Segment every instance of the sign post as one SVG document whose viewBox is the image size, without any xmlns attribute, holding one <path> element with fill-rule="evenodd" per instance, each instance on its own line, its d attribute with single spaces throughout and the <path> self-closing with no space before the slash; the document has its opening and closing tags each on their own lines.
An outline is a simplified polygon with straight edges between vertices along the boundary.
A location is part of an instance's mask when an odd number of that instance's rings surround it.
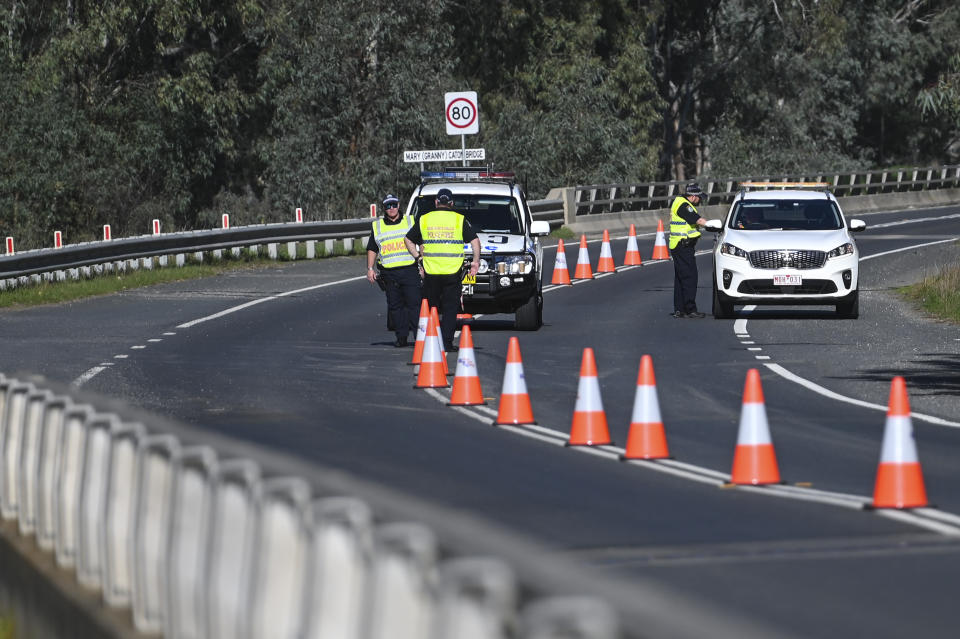
<svg viewBox="0 0 960 639">
<path fill-rule="evenodd" d="M 464 92 L 445 92 L 445 115 L 446 127 L 448 135 L 461 135 L 462 165 L 467 166 L 467 157 L 465 141 L 465 136 L 479 133 L 479 114 L 477 94 L 474 90 Z"/>
</svg>

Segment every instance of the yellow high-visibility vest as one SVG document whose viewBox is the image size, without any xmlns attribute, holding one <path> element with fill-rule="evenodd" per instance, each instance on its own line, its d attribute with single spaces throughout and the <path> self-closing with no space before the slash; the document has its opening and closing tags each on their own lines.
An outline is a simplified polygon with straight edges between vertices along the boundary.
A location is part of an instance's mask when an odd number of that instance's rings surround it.
<svg viewBox="0 0 960 639">
<path fill-rule="evenodd" d="M 677 214 L 682 205 L 689 205 L 696 213 L 696 209 L 685 197 L 677 197 L 674 202 L 671 208 L 671 213 L 669 243 L 669 247 L 672 251 L 679 243 L 682 239 L 694 239 L 700 236 L 701 234 L 696 225 L 690 225 L 682 218 Z"/>
<path fill-rule="evenodd" d="M 378 261 L 383 268 L 396 268 L 411 265 L 415 262 L 415 258 L 408 252 L 404 242 L 404 237 L 414 223 L 411 216 L 405 216 L 398 224 L 387 225 L 383 219 L 377 219 L 372 224 L 372 229 L 374 240 L 378 245 L 379 251 Z"/>
<path fill-rule="evenodd" d="M 419 221 L 420 229 L 423 240 L 423 265 L 425 273 L 433 275 L 451 274 L 459 272 L 463 264 L 464 254 L 463 224 L 464 218 L 460 213 L 450 210 L 435 210 L 420 216 Z"/>
</svg>

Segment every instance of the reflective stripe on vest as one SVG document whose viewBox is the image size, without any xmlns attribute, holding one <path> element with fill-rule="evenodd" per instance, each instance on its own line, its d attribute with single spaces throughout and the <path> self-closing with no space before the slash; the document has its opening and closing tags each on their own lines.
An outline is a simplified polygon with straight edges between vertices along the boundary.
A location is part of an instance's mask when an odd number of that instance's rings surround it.
<svg viewBox="0 0 960 639">
<path fill-rule="evenodd" d="M 419 222 L 423 243 L 423 264 L 425 273 L 435 275 L 458 273 L 462 267 L 464 256 L 463 223 L 464 217 L 455 211 L 449 210 L 435 210 L 421 216 Z"/>
<path fill-rule="evenodd" d="M 381 219 L 375 220 L 372 225 L 373 237 L 379 248 L 378 262 L 385 268 L 394 268 L 411 265 L 415 262 L 415 258 L 409 253 L 404 242 L 405 235 L 413 225 L 413 220 L 411 216 L 406 216 L 398 224 L 388 225 Z"/>
<path fill-rule="evenodd" d="M 677 214 L 682 205 L 689 205 L 696 214 L 696 208 L 685 198 L 678 196 L 675 200 L 671 208 L 669 247 L 672 251 L 683 239 L 694 239 L 702 235 L 695 225 L 690 225 L 682 218 Z"/>
</svg>

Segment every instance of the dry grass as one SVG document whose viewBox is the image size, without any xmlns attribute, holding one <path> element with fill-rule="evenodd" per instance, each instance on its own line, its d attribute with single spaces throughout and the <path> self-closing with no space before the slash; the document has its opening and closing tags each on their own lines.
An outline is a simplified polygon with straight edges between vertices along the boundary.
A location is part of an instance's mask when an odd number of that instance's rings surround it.
<svg viewBox="0 0 960 639">
<path fill-rule="evenodd" d="M 955 264 L 942 266 L 937 273 L 929 276 L 916 284 L 898 289 L 904 296 L 929 313 L 941 319 L 960 324 L 960 262 Z"/>
</svg>

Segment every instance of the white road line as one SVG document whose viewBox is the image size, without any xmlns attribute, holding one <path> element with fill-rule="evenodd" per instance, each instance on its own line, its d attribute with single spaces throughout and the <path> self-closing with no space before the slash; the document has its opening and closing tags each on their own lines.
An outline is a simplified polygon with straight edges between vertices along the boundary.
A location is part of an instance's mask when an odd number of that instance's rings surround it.
<svg viewBox="0 0 960 639">
<path fill-rule="evenodd" d="M 153 338 L 146 340 L 151 343 L 156 343 L 161 342 L 164 340 L 157 338 Z"/>
<path fill-rule="evenodd" d="M 953 242 L 957 240 L 957 236 L 949 239 L 935 241 L 909 246 L 878 253 L 860 257 L 859 261 L 864 261 L 875 258 L 924 247 Z"/>
<path fill-rule="evenodd" d="M 92 368 L 85 372 L 71 383 L 75 387 L 79 387 L 107 368 L 105 365 L 100 365 Z"/>
<path fill-rule="evenodd" d="M 948 536 L 960 536 L 960 527 L 952 526 L 932 521 L 929 521 L 915 515 L 910 511 L 906 511 L 880 509 L 872 511 L 876 515 L 903 522 L 908 524 L 918 526 Z"/>
<path fill-rule="evenodd" d="M 768 369 L 786 379 L 828 398 L 862 407 L 885 412 L 888 410 L 888 406 L 876 404 L 845 396 L 830 390 L 795 374 L 775 363 L 764 364 Z M 955 428 L 960 428 L 960 423 L 950 421 L 937 417 L 914 412 L 911 412 L 911 418 L 930 423 Z"/>
<path fill-rule="evenodd" d="M 127 359 L 129 355 L 125 354 L 117 354 L 119 355 L 114 355 L 114 359 Z"/>
<path fill-rule="evenodd" d="M 142 350 L 146 348 L 146 345 L 135 345 L 130 347 L 131 350 Z"/>
</svg>

